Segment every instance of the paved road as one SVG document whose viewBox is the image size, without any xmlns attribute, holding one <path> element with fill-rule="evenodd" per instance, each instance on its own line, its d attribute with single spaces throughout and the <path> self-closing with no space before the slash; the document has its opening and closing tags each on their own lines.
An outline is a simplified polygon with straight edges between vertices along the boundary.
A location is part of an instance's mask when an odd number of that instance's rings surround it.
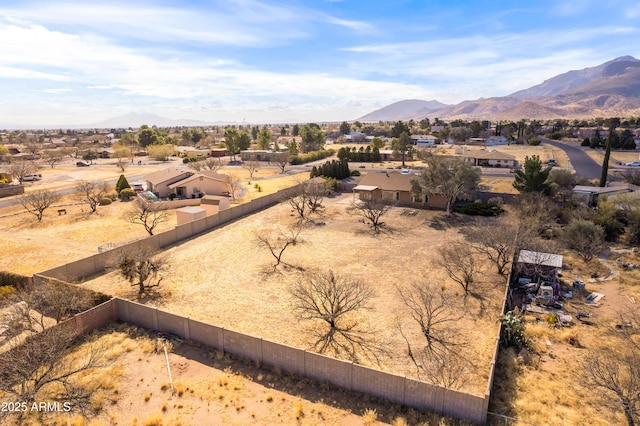
<svg viewBox="0 0 640 426">
<path fill-rule="evenodd" d="M 16 196 L 6 199 L 0 200 L 0 208 L 8 207 L 16 205 L 20 205 L 21 201 L 21 196 Z M 76 187 L 67 188 L 53 191 L 52 192 L 60 196 L 73 194 L 78 191 Z M 126 178 L 132 182 L 140 179 L 144 179 L 145 175 L 138 175 L 137 176 L 133 176 Z M 113 179 L 105 181 L 110 185 L 115 185 L 118 179 Z"/>
<path fill-rule="evenodd" d="M 590 179 L 599 179 L 602 171 L 602 166 L 595 161 L 590 157 L 579 147 L 559 142 L 546 139 L 542 139 L 542 143 L 552 145 L 563 150 L 568 156 L 572 166 L 575 170 L 577 175 Z"/>
</svg>

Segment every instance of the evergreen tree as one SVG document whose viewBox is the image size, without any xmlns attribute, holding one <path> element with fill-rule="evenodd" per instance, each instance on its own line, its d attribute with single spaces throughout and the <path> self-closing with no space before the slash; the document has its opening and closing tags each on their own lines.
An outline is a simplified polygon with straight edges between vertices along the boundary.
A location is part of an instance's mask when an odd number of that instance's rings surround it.
<svg viewBox="0 0 640 426">
<path fill-rule="evenodd" d="M 542 163 L 538 155 L 534 155 L 531 157 L 525 156 L 524 170 L 515 170 L 515 179 L 512 186 L 522 193 L 533 192 L 539 192 L 545 194 L 549 194 L 552 186 L 548 179 L 550 173 L 552 169 L 550 166 L 545 169 L 542 168 Z"/>
<path fill-rule="evenodd" d="M 128 188 L 131 188 L 125 176 L 122 173 L 119 178 L 116 184 L 115 191 L 119 194 L 121 190 Z"/>
<path fill-rule="evenodd" d="M 316 166 L 313 166 L 310 173 L 310 178 L 313 178 L 318 176 L 318 170 Z"/>
<path fill-rule="evenodd" d="M 374 162 L 380 162 L 381 160 L 381 156 L 380 151 L 376 145 L 373 149 L 371 157 L 371 161 Z"/>
</svg>

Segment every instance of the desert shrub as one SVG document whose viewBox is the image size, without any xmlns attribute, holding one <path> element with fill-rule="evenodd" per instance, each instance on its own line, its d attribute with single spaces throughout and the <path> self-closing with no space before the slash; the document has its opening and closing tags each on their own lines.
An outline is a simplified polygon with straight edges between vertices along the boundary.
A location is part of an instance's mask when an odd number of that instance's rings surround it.
<svg viewBox="0 0 640 426">
<path fill-rule="evenodd" d="M 108 199 L 109 197 L 112 201 L 116 201 L 118 197 L 118 196 L 117 192 L 113 191 L 107 194 Z"/>
<path fill-rule="evenodd" d="M 16 292 L 16 288 L 12 286 L 3 286 L 1 287 L 0 288 L 0 300 L 2 300 L 2 299 L 10 296 Z"/>
<path fill-rule="evenodd" d="M 351 176 L 361 176 L 361 172 L 357 170 L 353 170 L 351 173 Z"/>
<path fill-rule="evenodd" d="M 475 202 L 467 204 L 454 207 L 454 211 L 458 213 L 470 215 L 489 216 L 497 216 L 505 211 L 499 206 L 495 204 L 487 202 Z"/>
<path fill-rule="evenodd" d="M 169 193 L 167 197 L 169 197 L 167 198 L 172 201 L 178 196 L 175 193 Z"/>
<path fill-rule="evenodd" d="M 591 143 L 589 138 L 583 138 L 585 139 L 581 142 L 581 146 L 585 147 L 589 147 Z"/>
<path fill-rule="evenodd" d="M 105 198 L 100 199 L 99 204 L 101 206 L 106 206 L 111 204 L 112 202 L 111 198 L 107 197 L 103 197 Z"/>
<path fill-rule="evenodd" d="M 126 188 L 121 191 L 120 191 L 119 195 L 122 200 L 128 200 L 134 197 L 135 195 L 135 191 L 129 188 Z"/>
</svg>

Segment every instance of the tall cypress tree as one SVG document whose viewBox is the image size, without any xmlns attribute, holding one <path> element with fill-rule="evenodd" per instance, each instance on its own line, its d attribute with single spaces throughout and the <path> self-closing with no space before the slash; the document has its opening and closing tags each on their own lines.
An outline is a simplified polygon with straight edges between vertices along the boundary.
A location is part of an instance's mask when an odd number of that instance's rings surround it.
<svg viewBox="0 0 640 426">
<path fill-rule="evenodd" d="M 620 124 L 620 120 L 617 118 L 611 118 L 609 121 L 609 134 L 607 139 L 606 150 L 603 162 L 601 176 L 599 184 L 600 187 L 605 187 L 607 182 L 608 168 L 611 148 L 613 136 L 616 127 Z"/>
</svg>

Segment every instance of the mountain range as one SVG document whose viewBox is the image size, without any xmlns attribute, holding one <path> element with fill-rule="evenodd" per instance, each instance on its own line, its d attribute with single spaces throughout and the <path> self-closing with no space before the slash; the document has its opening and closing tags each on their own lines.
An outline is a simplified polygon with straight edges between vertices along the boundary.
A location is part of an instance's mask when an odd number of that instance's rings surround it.
<svg viewBox="0 0 640 426">
<path fill-rule="evenodd" d="M 507 96 L 465 101 L 455 105 L 446 105 L 436 101 L 406 100 L 397 102 L 360 117 L 358 121 L 375 121 L 420 120 L 424 118 L 450 120 L 460 119 L 469 120 L 518 120 L 523 119 L 585 118 L 640 115 L 640 60 L 630 56 L 623 56 L 594 67 L 570 71 L 551 78 L 535 86 L 511 94 Z"/>
</svg>

